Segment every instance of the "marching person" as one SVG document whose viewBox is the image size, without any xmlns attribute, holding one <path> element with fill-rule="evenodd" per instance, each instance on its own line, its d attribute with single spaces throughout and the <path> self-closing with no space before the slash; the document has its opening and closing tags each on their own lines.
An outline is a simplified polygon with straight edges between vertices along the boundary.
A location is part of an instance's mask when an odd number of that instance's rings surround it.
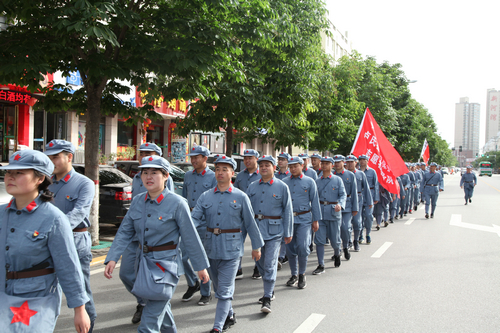
<svg viewBox="0 0 500 333">
<path fill-rule="evenodd" d="M 194 170 L 185 173 L 182 196 L 187 199 L 190 210 L 192 211 L 196 205 L 198 199 L 204 192 L 214 188 L 217 183 L 215 177 L 215 173 L 207 166 L 207 162 L 210 152 L 208 148 L 199 145 L 192 148 L 189 154 L 191 162 Z M 188 260 L 190 256 L 183 254 L 186 253 L 185 244 L 181 238 L 180 246 L 185 275 L 188 284 L 188 288 L 182 297 L 182 301 L 186 302 L 191 300 L 195 292 L 200 291 L 201 296 L 198 302 L 200 306 L 208 305 L 212 299 L 211 292 L 211 283 L 200 284 L 197 278 L 196 274 Z M 206 227 L 204 221 L 201 223 L 197 224 L 197 229 L 200 239 L 205 239 Z"/>
<path fill-rule="evenodd" d="M 313 275 L 318 275 L 325 272 L 324 255 L 325 251 L 324 247 L 327 243 L 327 238 L 330 239 L 331 245 L 334 250 L 334 266 L 339 267 L 341 263 L 340 258 L 340 248 L 341 244 L 340 231 L 342 220 L 342 215 L 341 211 L 346 205 L 347 196 L 345 190 L 344 184 L 341 178 L 332 174 L 332 169 L 335 161 L 330 157 L 324 157 L 321 161 L 321 167 L 323 174 L 316 181 L 321 209 L 321 214 L 322 218 L 319 222 L 319 227 L 316 232 L 315 239 L 316 249 L 318 261 L 318 267 L 313 271 Z"/>
<path fill-rule="evenodd" d="M 234 183 L 235 187 L 248 194 L 247 189 L 249 185 L 253 182 L 261 179 L 261 177 L 257 162 L 260 154 L 256 150 L 250 149 L 246 149 L 243 154 L 244 158 L 243 161 L 246 168 L 236 176 L 236 179 Z M 260 272 L 255 264 L 252 279 L 260 279 L 261 277 Z M 243 273 L 240 259 L 240 263 L 236 278 L 237 279 L 243 278 Z M 244 244 L 246 237 L 246 233 L 244 233 L 242 239 L 242 243 Z"/>
<path fill-rule="evenodd" d="M 375 213 L 376 223 L 379 230 L 382 221 L 384 222 L 384 226 L 387 227 L 388 225 L 389 206 L 391 201 L 392 201 L 392 195 L 380 184 L 379 183 L 380 198 L 379 202 L 375 205 L 375 210 L 374 208 Z"/>
<path fill-rule="evenodd" d="M 333 159 L 335 163 L 335 170 L 334 174 L 341 178 L 343 180 L 347 198 L 346 200 L 346 204 L 342 212 L 341 236 L 345 260 L 349 260 L 351 256 L 349 252 L 349 244 L 351 236 L 351 219 L 359 212 L 356 178 L 353 173 L 345 169 L 344 166 L 345 157 L 342 155 L 335 155 Z"/>
<path fill-rule="evenodd" d="M 250 238 L 252 245 L 252 259 L 259 260 L 261 256 L 260 249 L 264 243 L 254 218 L 254 213 L 248 196 L 240 190 L 235 188 L 230 182 L 237 164 L 231 157 L 221 156 L 215 162 L 215 172 L 218 186 L 203 193 L 198 199 L 192 214 L 193 219 L 196 225 L 206 225 L 206 232 L 203 242 L 210 264 L 209 272 L 212 280 L 215 296 L 218 300 L 213 328 L 210 333 L 220 332 L 227 329 L 236 323 L 236 317 L 231 303 L 235 287 L 235 279 L 243 249 L 241 239 L 241 232 L 244 227 Z"/>
<path fill-rule="evenodd" d="M 390 223 L 394 223 L 394 219 L 398 220 L 398 212 L 400 203 L 404 198 L 405 193 L 404 191 L 404 187 L 400 176 L 399 175 L 396 179 L 399 185 L 399 189 L 400 191 L 399 195 L 394 194 L 393 200 L 390 204 Z"/>
<path fill-rule="evenodd" d="M 321 162 L 322 156 L 316 153 L 315 153 L 311 155 L 311 164 L 313 169 L 316 173 L 318 178 L 322 177 L 321 176 Z"/>
<path fill-rule="evenodd" d="M 291 156 L 287 153 L 286 152 L 282 152 L 278 157 L 278 165 L 280 169 L 279 171 L 275 172 L 275 177 L 278 179 L 282 180 L 290 176 L 290 172 L 288 168 L 288 163 Z M 282 242 L 278 260 L 278 270 L 280 270 L 283 264 L 287 263 L 288 259 L 286 255 L 286 245 L 284 241 L 284 239 Z"/>
<path fill-rule="evenodd" d="M 368 155 L 361 155 L 358 157 L 359 163 L 359 169 L 365 173 L 370 190 L 373 202 L 373 205 L 376 205 L 379 200 L 379 186 L 378 177 L 376 171 L 368 166 Z M 373 223 L 373 206 L 371 207 L 366 203 L 368 202 L 363 202 L 362 211 L 362 223 L 364 228 L 366 232 L 366 240 L 367 244 L 371 243 L 370 235 Z M 363 232 L 361 232 L 359 239 L 359 243 L 363 243 Z"/>
<path fill-rule="evenodd" d="M 179 277 L 183 273 L 182 262 L 178 247 L 180 236 L 185 244 L 185 253 L 189 257 L 194 269 L 198 271 L 198 276 L 203 283 L 208 283 L 209 277 L 206 269 L 209 265 L 204 249 L 190 215 L 189 207 L 185 199 L 169 190 L 165 186 L 170 170 L 169 162 L 162 157 L 155 155 L 141 159 L 141 178 L 147 191 L 138 195 L 133 199 L 129 210 L 123 220 L 105 260 L 106 267 L 104 273 L 106 278 L 111 279 L 115 266 L 121 255 L 136 234 L 140 242 L 138 254 L 138 269 L 137 274 L 144 273 L 137 277 L 134 284 L 133 290 L 145 303 L 140 322 L 137 332 L 177 332 L 176 327 L 171 309 L 170 300 L 175 290 Z M 162 292 L 153 296 L 144 294 L 150 284 L 163 284 Z M 149 271 L 140 271 L 148 267 Z"/>
<path fill-rule="evenodd" d="M 472 165 L 468 165 L 467 168 L 466 173 L 463 174 L 461 178 L 460 185 L 461 188 L 464 189 L 465 195 L 465 205 L 472 202 L 471 198 L 472 198 L 474 190 L 474 188 L 477 184 L 477 179 L 476 175 L 472 171 Z"/>
<path fill-rule="evenodd" d="M 361 207 L 366 203 L 369 209 L 373 209 L 373 201 L 371 191 L 367 179 L 365 172 L 360 171 L 355 169 L 357 158 L 353 155 L 348 155 L 346 158 L 346 163 L 347 169 L 354 174 L 356 178 L 357 190 L 358 202 L 358 206 Z M 354 232 L 353 241 L 354 251 L 358 252 L 360 249 L 358 240 L 363 237 L 361 235 L 363 227 L 362 218 L 362 214 L 357 214 L 352 217 L 352 228 Z M 367 227 L 366 235 L 367 233 L 367 241 L 370 234 L 371 228 L 370 224 L 370 231 Z"/>
<path fill-rule="evenodd" d="M 430 165 L 430 171 L 424 174 L 424 176 L 421 182 L 421 188 L 423 188 L 423 192 L 425 200 L 425 218 L 429 219 L 429 206 L 432 206 L 431 211 L 430 217 L 433 218 L 435 210 L 437 204 L 437 200 L 440 192 L 444 191 L 444 184 L 443 179 L 440 173 L 436 172 L 437 165 L 434 161 Z"/>
<path fill-rule="evenodd" d="M 91 326 L 90 318 L 85 308 L 85 304 L 89 301 L 70 223 L 66 215 L 52 204 L 53 195 L 48 189 L 54 169 L 54 165 L 47 156 L 38 151 L 24 150 L 13 153 L 9 160 L 9 164 L 0 168 L 7 171 L 4 180 L 7 193 L 14 197 L 9 203 L 1 206 L 0 225 L 0 291 L 1 299 L 0 310 L 4 316 L 0 322 L 0 332 L 25 332 L 30 329 L 35 332 L 53 332 L 60 309 L 62 295 L 60 285 L 65 294 L 68 307 L 74 308 L 74 321 L 76 332 L 87 333 Z M 39 314 L 36 320 L 30 319 L 34 314 Z"/>
<path fill-rule="evenodd" d="M 403 220 L 403 215 L 406 217 L 407 213 L 405 210 L 407 205 L 408 199 L 408 195 L 410 187 L 410 179 L 408 175 L 409 174 L 404 174 L 400 176 L 402 184 L 403 184 L 404 191 L 404 195 L 401 199 L 399 205 L 399 218 Z"/>
<path fill-rule="evenodd" d="M 90 284 L 90 264 L 92 260 L 92 254 L 91 250 L 92 242 L 90 234 L 87 230 L 90 226 L 89 216 L 91 207 L 95 193 L 95 187 L 93 182 L 87 177 L 76 172 L 72 165 L 75 150 L 75 146 L 70 142 L 63 140 L 52 140 L 47 144 L 45 153 L 54 165 L 54 169 L 52 177 L 52 183 L 48 188 L 54 195 L 54 200 L 51 202 L 66 215 L 70 223 L 73 233 L 74 241 L 80 262 L 85 283 L 85 287 L 89 300 L 86 304 L 85 307 L 91 321 L 91 325 L 89 333 L 93 331 L 94 323 L 97 316 L 91 289 Z"/>
<path fill-rule="evenodd" d="M 261 247 L 261 257 L 256 263 L 263 279 L 264 295 L 259 302 L 262 302 L 262 312 L 271 313 L 270 301 L 274 299 L 274 288 L 276 281 L 278 257 L 282 239 L 284 238 L 287 245 L 291 241 L 293 232 L 292 209 L 292 202 L 288 188 L 284 182 L 274 177 L 274 172 L 276 168 L 276 160 L 270 155 L 263 155 L 258 161 L 262 178 L 249 186 L 247 193 L 251 202 L 257 224 L 265 244 Z"/>
<path fill-rule="evenodd" d="M 318 221 L 322 219 L 316 182 L 309 177 L 303 175 L 303 160 L 299 157 L 291 157 L 289 163 L 291 176 L 284 180 L 290 191 L 293 204 L 293 237 L 287 246 L 287 254 L 292 275 L 286 284 L 288 286 L 293 286 L 297 285 L 300 290 L 306 288 L 306 279 L 305 274 L 307 267 L 308 256 L 311 253 L 309 245 L 311 244 L 312 231 L 316 232 L 318 229 Z"/>
<path fill-rule="evenodd" d="M 422 178 L 423 175 L 419 167 L 418 168 L 419 164 L 418 162 L 414 164 L 413 164 L 411 168 L 411 169 L 414 173 L 415 177 L 415 185 L 413 197 L 413 211 L 417 211 L 419 203 L 420 203 L 420 185 Z"/>
<path fill-rule="evenodd" d="M 308 160 L 310 158 L 308 154 L 306 153 L 302 153 L 297 156 L 303 159 L 303 169 L 302 171 L 304 175 L 309 177 L 315 180 L 318 178 L 316 171 L 312 168 L 309 167 Z"/>
<path fill-rule="evenodd" d="M 130 242 L 130 243 L 122 253 L 119 277 L 128 292 L 132 292 L 136 277 L 136 259 L 139 246 L 139 240 L 136 234 Z M 147 142 L 139 146 L 138 160 L 140 168 L 144 157 L 155 156 L 162 156 L 162 149 L 153 143 Z M 142 172 L 140 171 L 134 175 L 132 183 L 132 200 L 138 195 L 147 191 L 147 190 L 142 180 Z M 137 301 L 136 310 L 131 320 L 133 324 L 139 323 L 141 319 L 142 313 L 145 303 L 139 296 L 134 295 Z M 174 188 L 172 177 L 168 177 L 166 185 L 169 190 L 173 192 Z"/>
</svg>

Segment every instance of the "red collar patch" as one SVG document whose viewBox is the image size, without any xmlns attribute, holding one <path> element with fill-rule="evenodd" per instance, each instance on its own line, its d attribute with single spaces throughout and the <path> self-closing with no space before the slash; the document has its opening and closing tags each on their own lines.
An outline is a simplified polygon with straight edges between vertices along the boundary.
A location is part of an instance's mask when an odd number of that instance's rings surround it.
<svg viewBox="0 0 500 333">
<path fill-rule="evenodd" d="M 6 208 L 10 208 L 11 205 L 14 199 L 12 199 L 9 203 Z"/>
<path fill-rule="evenodd" d="M 146 202 L 148 198 L 148 194 L 146 191 L 145 200 Z"/>
<path fill-rule="evenodd" d="M 27 206 L 26 207 L 27 211 L 30 212 L 34 209 L 37 205 L 35 201 L 33 201 Z"/>
<path fill-rule="evenodd" d="M 202 171 L 201 175 L 204 176 L 206 172 L 206 169 Z"/>
<path fill-rule="evenodd" d="M 71 175 L 69 174 L 67 174 L 63 180 L 66 182 L 71 178 Z"/>
<path fill-rule="evenodd" d="M 256 174 L 259 174 L 259 169 L 257 169 L 256 172 Z"/>
<path fill-rule="evenodd" d="M 161 203 L 161 201 L 162 201 L 164 197 L 163 194 L 160 194 L 156 200 L 157 203 Z"/>
<path fill-rule="evenodd" d="M 233 188 L 233 186 L 231 185 L 228 190 L 230 194 L 231 192 L 232 194 Z"/>
</svg>

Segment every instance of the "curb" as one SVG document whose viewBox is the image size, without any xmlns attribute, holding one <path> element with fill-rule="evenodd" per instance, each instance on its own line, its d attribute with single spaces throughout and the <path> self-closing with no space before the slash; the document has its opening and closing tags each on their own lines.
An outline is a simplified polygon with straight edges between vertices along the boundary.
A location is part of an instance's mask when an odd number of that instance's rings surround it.
<svg viewBox="0 0 500 333">
<path fill-rule="evenodd" d="M 98 265 L 99 264 L 103 264 L 105 260 L 106 256 L 98 256 L 100 257 L 93 258 L 93 259 L 90 264 L 90 266 Z"/>
</svg>

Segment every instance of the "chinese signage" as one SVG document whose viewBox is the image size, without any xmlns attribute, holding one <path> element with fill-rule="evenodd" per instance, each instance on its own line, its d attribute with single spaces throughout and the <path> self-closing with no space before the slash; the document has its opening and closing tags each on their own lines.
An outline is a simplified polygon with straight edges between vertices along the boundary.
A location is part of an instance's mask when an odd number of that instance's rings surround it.
<svg viewBox="0 0 500 333">
<path fill-rule="evenodd" d="M 30 100 L 33 99 L 31 95 L 15 91 L 4 90 L 0 90 L 0 102 L 8 102 L 12 103 L 25 104 L 29 105 Z"/>
<path fill-rule="evenodd" d="M 154 107 L 154 111 L 160 114 L 170 115 L 176 117 L 178 116 L 182 118 L 186 115 L 189 102 L 183 99 L 172 99 L 167 101 L 162 97 L 158 98 L 160 99 L 156 99 L 150 104 Z M 141 92 L 136 89 L 136 103 L 137 107 L 141 107 L 145 105 L 146 101 L 145 96 L 149 93 L 145 92 Z"/>
<path fill-rule="evenodd" d="M 379 183 L 387 190 L 391 193 L 399 194 L 399 185 L 395 178 L 409 171 L 399 154 L 388 140 L 378 125 L 368 108 L 367 108 L 358 132 L 351 154 L 358 156 L 364 154 L 368 156 L 368 166 L 374 169 L 377 174 Z"/>
</svg>

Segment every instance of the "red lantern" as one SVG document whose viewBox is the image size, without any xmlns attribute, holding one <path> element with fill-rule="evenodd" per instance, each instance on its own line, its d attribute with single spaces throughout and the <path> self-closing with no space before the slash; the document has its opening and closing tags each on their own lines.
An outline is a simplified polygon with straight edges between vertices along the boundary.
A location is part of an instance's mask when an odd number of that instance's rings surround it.
<svg viewBox="0 0 500 333">
<path fill-rule="evenodd" d="M 144 121 L 144 122 L 146 125 L 150 125 L 152 123 L 151 118 L 150 120 L 149 118 Z"/>
<path fill-rule="evenodd" d="M 175 129 L 177 126 L 177 124 L 173 122 L 171 123 L 170 123 L 169 127 L 173 129 Z"/>
</svg>

